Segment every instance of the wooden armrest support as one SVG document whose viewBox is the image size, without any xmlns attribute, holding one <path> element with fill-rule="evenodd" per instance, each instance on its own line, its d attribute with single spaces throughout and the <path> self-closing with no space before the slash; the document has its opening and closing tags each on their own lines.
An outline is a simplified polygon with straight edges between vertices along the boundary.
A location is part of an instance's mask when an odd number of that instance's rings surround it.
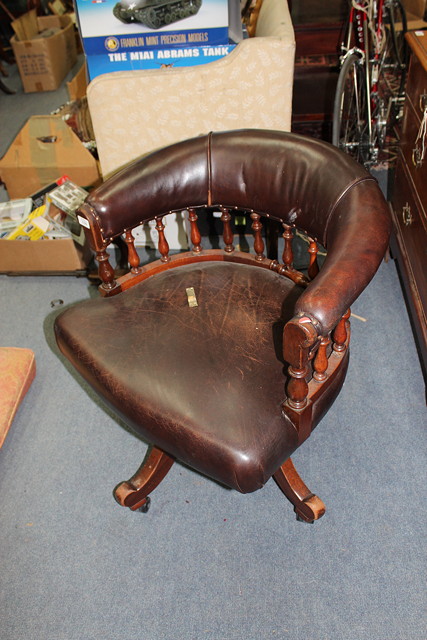
<svg viewBox="0 0 427 640">
<path fill-rule="evenodd" d="M 288 370 L 290 378 L 287 387 L 287 400 L 290 406 L 294 409 L 302 409 L 306 405 L 308 390 L 307 378 L 309 371 L 308 364 L 310 351 L 320 340 L 316 329 L 311 320 L 306 316 L 294 318 L 285 325 L 284 332 L 284 358 L 290 365 Z"/>
</svg>

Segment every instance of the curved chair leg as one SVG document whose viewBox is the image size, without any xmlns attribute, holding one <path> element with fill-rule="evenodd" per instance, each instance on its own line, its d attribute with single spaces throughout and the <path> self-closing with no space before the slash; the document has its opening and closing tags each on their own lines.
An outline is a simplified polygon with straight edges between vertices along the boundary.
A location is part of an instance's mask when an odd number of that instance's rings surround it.
<svg viewBox="0 0 427 640">
<path fill-rule="evenodd" d="M 320 518 L 325 512 L 325 506 L 321 499 L 311 492 L 304 483 L 297 472 L 290 457 L 276 472 L 273 477 L 280 488 L 293 505 L 298 519 L 311 523 Z"/>
<path fill-rule="evenodd" d="M 161 450 L 153 446 L 149 451 L 143 462 L 137 471 L 130 479 L 119 484 L 114 490 L 114 496 L 117 502 L 123 506 L 129 507 L 133 511 L 140 509 L 147 512 L 150 501 L 148 494 L 156 488 L 167 474 L 174 462 L 174 459 Z"/>
</svg>

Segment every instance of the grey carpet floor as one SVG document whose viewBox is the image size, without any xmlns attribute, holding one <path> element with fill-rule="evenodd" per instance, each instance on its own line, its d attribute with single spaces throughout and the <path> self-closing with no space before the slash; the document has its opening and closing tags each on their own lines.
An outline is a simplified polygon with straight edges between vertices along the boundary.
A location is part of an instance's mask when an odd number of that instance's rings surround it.
<svg viewBox="0 0 427 640">
<path fill-rule="evenodd" d="M 1 637 L 7 640 L 176 640 L 260 640 L 272 638 L 304 640 L 425 640 L 425 471 L 426 417 L 423 380 L 394 264 L 384 262 L 374 280 L 352 309 L 368 321 L 354 319 L 350 371 L 337 403 L 293 459 L 307 483 L 327 503 L 327 514 L 313 526 L 297 522 L 289 505 L 273 482 L 250 496 L 227 490 L 177 463 L 155 492 L 149 514 L 132 513 L 116 504 L 111 493 L 114 486 L 134 473 L 148 446 L 131 434 L 103 407 L 63 361 L 53 342 L 51 300 L 62 298 L 66 305 L 96 294 L 85 279 L 58 277 L 0 278 L 1 344 L 33 348 L 37 361 L 37 376 L 17 415 L 0 455 L 1 534 Z"/>
<path fill-rule="evenodd" d="M 335 405 L 293 459 L 306 482 L 326 502 L 327 514 L 313 526 L 297 522 L 290 506 L 272 480 L 260 491 L 246 496 L 227 490 L 177 463 L 154 493 L 149 514 L 132 513 L 118 506 L 111 495 L 114 486 L 134 473 L 148 448 L 107 411 L 59 355 L 53 342 L 51 301 L 60 298 L 66 305 L 97 293 L 85 279 L 58 277 L 0 278 L 0 345 L 30 347 L 36 353 L 37 377 L 18 412 L 0 455 L 0 638 L 8 640 L 426 640 L 425 464 L 427 418 L 422 374 L 394 263 L 383 263 L 374 280 L 352 309 L 368 321 L 353 320 L 352 357 L 346 383 Z M 14 96 L 0 95 L 2 129 L 1 154 L 30 115 L 48 113 L 68 100 L 64 86 L 56 92 L 24 96 L 14 67 L 7 82 L 18 90 Z"/>
</svg>

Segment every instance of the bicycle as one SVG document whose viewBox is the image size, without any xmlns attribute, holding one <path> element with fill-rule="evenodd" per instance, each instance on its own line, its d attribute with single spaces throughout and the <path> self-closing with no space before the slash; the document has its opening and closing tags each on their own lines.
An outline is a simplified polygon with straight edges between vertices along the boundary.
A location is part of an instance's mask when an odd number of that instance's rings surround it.
<svg viewBox="0 0 427 640">
<path fill-rule="evenodd" d="M 385 148 L 387 134 L 402 115 L 404 97 L 407 61 L 407 50 L 405 36 L 407 25 L 405 12 L 400 0 L 352 0 L 340 59 L 341 67 L 336 90 L 334 106 L 332 140 L 333 144 L 352 156 L 369 169 L 378 162 L 380 151 Z"/>
</svg>

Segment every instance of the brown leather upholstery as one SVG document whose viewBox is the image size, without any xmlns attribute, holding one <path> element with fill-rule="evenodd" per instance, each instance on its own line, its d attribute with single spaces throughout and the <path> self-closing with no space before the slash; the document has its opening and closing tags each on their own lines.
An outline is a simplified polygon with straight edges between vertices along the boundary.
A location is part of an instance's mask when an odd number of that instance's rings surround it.
<svg viewBox="0 0 427 640">
<path fill-rule="evenodd" d="M 189 265 L 161 273 L 119 295 L 106 300 L 92 300 L 74 307 L 59 319 L 60 340 L 70 358 L 78 349 L 80 368 L 87 379 L 137 431 L 161 448 L 193 467 L 238 490 L 251 491 L 260 488 L 297 446 L 297 431 L 283 418 L 280 406 L 284 399 L 282 342 L 283 328 L 289 317 L 283 317 L 282 307 L 291 296 L 288 308 L 292 310 L 298 288 L 289 280 L 266 270 L 247 265 L 213 262 L 202 265 Z M 189 285 L 198 292 L 198 308 L 190 308 L 187 302 L 186 289 Z"/>
<path fill-rule="evenodd" d="M 145 157 L 115 175 L 89 196 L 80 213 L 101 264 L 101 272 L 107 275 L 105 249 L 111 239 L 140 223 L 172 211 L 214 205 L 258 212 L 302 229 L 328 247 L 326 262 L 318 275 L 304 289 L 283 274 L 290 271 L 260 256 L 252 260 L 232 251 L 195 252 L 141 269 L 117 283 L 108 276 L 101 288 L 106 297 L 77 304 L 58 317 L 55 329 L 59 346 L 81 374 L 128 423 L 158 449 L 225 484 L 245 493 L 260 488 L 280 467 L 309 434 L 336 397 L 346 374 L 348 361 L 347 336 L 328 353 L 329 367 L 321 383 L 313 380 L 314 355 L 352 303 L 373 276 L 387 248 L 390 222 L 387 205 L 374 179 L 349 158 L 328 144 L 281 132 L 247 130 L 212 134 L 180 143 Z M 193 286 L 199 306 L 189 307 L 185 289 Z M 294 380 L 287 400 L 285 386 L 288 363 Z M 304 398 L 305 379 L 310 387 Z"/>
</svg>

